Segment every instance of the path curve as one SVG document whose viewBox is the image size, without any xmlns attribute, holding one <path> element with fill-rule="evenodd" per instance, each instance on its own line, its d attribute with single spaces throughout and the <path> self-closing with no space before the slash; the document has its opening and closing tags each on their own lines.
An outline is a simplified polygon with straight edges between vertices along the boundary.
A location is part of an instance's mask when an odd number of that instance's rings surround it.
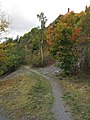
<svg viewBox="0 0 90 120">
<path fill-rule="evenodd" d="M 63 96 L 61 88 L 59 84 L 59 81 L 58 81 L 53 77 L 55 73 L 59 72 L 60 69 L 57 68 L 52 65 L 53 66 L 51 66 L 44 68 L 36 69 L 32 69 L 28 66 L 23 66 L 23 69 L 18 70 L 18 71 L 16 71 L 4 78 L 1 80 L 6 80 L 6 78 L 13 77 L 17 75 L 17 72 L 20 74 L 21 74 L 25 73 L 24 74 L 30 71 L 36 72 L 35 73 L 40 75 L 47 79 L 48 80 L 49 80 L 51 85 L 54 98 L 54 102 L 53 106 L 51 110 L 54 114 L 55 116 L 55 120 L 72 120 L 72 118 L 71 114 L 68 109 L 64 104 L 62 100 L 62 94 Z M 4 118 L 3 118 L 0 114 L 0 120 L 8 120 Z M 1 108 L 0 111 L 1 112 L 2 112 Z"/>
<path fill-rule="evenodd" d="M 58 82 L 54 77 L 53 79 L 50 75 L 52 71 L 52 74 L 55 74 L 53 73 L 58 71 L 58 68 L 53 67 L 55 66 L 51 66 L 49 67 L 43 68 L 35 70 L 31 70 L 37 74 L 41 75 L 48 80 L 49 80 L 51 85 L 54 98 L 54 103 L 52 109 L 50 110 L 54 113 L 55 117 L 56 120 L 72 120 L 72 117 L 70 112 L 67 106 L 66 107 L 62 100 L 62 96 L 63 96 L 61 88 L 59 84 L 59 80 Z"/>
</svg>

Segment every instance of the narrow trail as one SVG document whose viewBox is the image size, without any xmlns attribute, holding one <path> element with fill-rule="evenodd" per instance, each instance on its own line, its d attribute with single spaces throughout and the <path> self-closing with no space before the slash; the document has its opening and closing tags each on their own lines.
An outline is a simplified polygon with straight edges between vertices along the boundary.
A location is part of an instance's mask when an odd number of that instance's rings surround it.
<svg viewBox="0 0 90 120">
<path fill-rule="evenodd" d="M 48 67 L 35 70 L 31 70 L 37 74 L 41 75 L 45 78 L 49 80 L 51 85 L 54 98 L 54 103 L 52 109 L 50 110 L 54 113 L 55 117 L 56 120 L 72 120 L 72 117 L 70 112 L 67 106 L 65 106 L 62 100 L 62 95 L 63 97 L 61 86 L 60 88 L 59 82 L 60 81 L 58 81 L 53 77 L 55 73 L 59 71 L 60 69 L 57 68 L 53 66 Z"/>
</svg>

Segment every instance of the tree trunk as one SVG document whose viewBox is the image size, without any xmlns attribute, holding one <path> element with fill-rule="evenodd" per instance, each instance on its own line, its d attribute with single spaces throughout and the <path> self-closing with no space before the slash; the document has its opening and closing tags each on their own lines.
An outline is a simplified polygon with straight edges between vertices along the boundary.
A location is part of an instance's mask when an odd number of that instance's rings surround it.
<svg viewBox="0 0 90 120">
<path fill-rule="evenodd" d="M 43 47 L 43 38 L 44 40 L 43 36 L 43 32 L 44 30 L 42 28 L 41 35 L 41 40 L 40 45 L 40 49 L 41 61 L 43 65 L 44 60 L 44 56 Z"/>
<path fill-rule="evenodd" d="M 41 42 L 41 58 L 42 64 L 44 60 L 43 49 L 43 39 Z"/>
</svg>

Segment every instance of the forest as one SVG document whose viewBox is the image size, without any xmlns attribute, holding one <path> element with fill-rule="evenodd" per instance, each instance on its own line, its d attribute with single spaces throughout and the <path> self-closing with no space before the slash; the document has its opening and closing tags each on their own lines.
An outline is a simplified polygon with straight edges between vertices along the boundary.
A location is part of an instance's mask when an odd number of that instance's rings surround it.
<svg viewBox="0 0 90 120">
<path fill-rule="evenodd" d="M 42 66 L 43 67 L 47 65 L 56 61 L 60 62 L 59 63 L 59 65 L 63 72 L 64 73 L 68 75 L 85 74 L 89 74 L 90 72 L 90 21 L 90 7 L 86 7 L 86 9 L 84 12 L 76 13 L 72 12 L 74 11 L 69 12 L 64 15 L 59 15 L 57 19 L 47 27 L 42 29 L 43 28 L 32 28 L 30 32 L 26 33 L 22 36 L 19 39 L 18 37 L 14 40 L 11 38 L 6 38 L 8 39 L 4 42 L 0 44 L 0 76 L 4 75 L 4 74 L 12 72 L 20 66 L 25 64 L 30 65 L 34 67 L 38 67 Z M 0 25 L 0 33 L 2 33 L 8 26 L 8 22 L 3 23 L 4 19 L 2 22 L 2 25 Z M 43 58 L 43 62 L 41 59 L 42 59 L 40 50 L 41 48 L 42 45 Z M 41 43 L 41 42 L 43 38 L 43 43 Z"/>
</svg>

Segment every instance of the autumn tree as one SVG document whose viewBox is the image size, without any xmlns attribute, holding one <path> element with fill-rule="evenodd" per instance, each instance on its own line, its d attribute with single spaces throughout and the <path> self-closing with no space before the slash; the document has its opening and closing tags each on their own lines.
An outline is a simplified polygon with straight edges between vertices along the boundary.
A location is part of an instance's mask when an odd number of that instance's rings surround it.
<svg viewBox="0 0 90 120">
<path fill-rule="evenodd" d="M 3 73 L 7 71 L 6 66 L 6 62 L 7 64 L 6 60 L 7 56 L 6 58 L 6 51 L 3 44 L 0 44 L 0 75 L 5 74 Z M 6 32 L 9 25 L 9 22 L 7 21 L 5 13 L 1 11 L 1 8 L 0 11 L 0 40 L 1 38 L 2 33 Z M 5 64 L 4 65 L 4 63 L 5 63 Z"/>
<path fill-rule="evenodd" d="M 3 11 L 2 13 L 0 9 L 0 36 L 1 38 L 1 34 L 4 32 L 6 32 L 9 25 L 9 21 L 8 23 L 6 15 Z"/>
<path fill-rule="evenodd" d="M 78 26 L 78 22 L 80 21 L 80 18 L 77 13 L 76 15 L 74 12 L 69 12 L 71 13 L 68 13 L 62 16 L 62 15 L 57 18 L 54 22 L 55 23 L 51 24 L 48 28 L 47 35 L 47 42 L 49 43 L 50 47 L 50 51 L 53 56 L 60 62 L 60 66 L 66 75 L 67 74 L 71 74 L 77 62 L 77 54 L 76 45 L 77 39 L 80 33 L 80 30 Z"/>
</svg>

